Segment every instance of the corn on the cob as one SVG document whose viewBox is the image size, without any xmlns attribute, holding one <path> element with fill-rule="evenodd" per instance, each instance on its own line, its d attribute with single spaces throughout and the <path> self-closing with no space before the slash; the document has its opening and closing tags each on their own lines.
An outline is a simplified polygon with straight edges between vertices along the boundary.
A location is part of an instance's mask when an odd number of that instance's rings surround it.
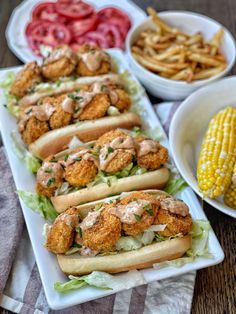
<svg viewBox="0 0 236 314">
<path fill-rule="evenodd" d="M 235 162 L 232 178 L 231 183 L 224 196 L 224 200 L 225 204 L 232 208 L 236 209 L 236 164 Z"/>
<path fill-rule="evenodd" d="M 204 139 L 202 145 L 199 158 L 197 170 L 197 175 L 199 187 L 203 194 L 203 195 L 211 198 L 215 198 L 225 193 L 226 189 L 229 187 L 230 183 L 236 156 L 236 108 L 228 107 L 214 116 L 209 125 Z"/>
</svg>

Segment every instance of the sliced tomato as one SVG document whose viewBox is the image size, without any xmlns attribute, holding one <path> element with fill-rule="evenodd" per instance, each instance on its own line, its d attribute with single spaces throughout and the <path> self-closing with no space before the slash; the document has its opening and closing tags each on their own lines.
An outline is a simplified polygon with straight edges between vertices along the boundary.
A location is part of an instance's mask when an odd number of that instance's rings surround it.
<svg viewBox="0 0 236 314">
<path fill-rule="evenodd" d="M 34 20 L 30 22 L 26 25 L 26 27 L 25 32 L 26 36 L 30 35 L 32 31 L 34 28 L 42 23 L 40 20 Z"/>
<path fill-rule="evenodd" d="M 42 21 L 37 25 L 36 25 L 30 29 L 29 27 L 28 31 L 26 35 L 27 39 L 27 40 L 32 50 L 39 54 L 39 46 L 42 44 L 54 47 L 61 44 L 69 44 L 71 40 L 71 34 L 69 30 L 65 25 L 58 23 L 53 23 L 44 21 L 43 23 Z"/>
<path fill-rule="evenodd" d="M 98 31 L 105 36 L 105 37 L 109 43 L 109 47 L 114 48 L 119 48 L 123 49 L 123 45 L 124 41 L 120 32 L 119 33 L 119 29 L 114 25 L 103 23 L 102 23 L 98 25 L 97 31 Z"/>
<path fill-rule="evenodd" d="M 55 4 L 56 10 L 58 13 L 67 18 L 72 19 L 82 19 L 87 17 L 93 14 L 94 12 L 94 8 L 89 4 L 79 0 L 60 0 Z"/>
<path fill-rule="evenodd" d="M 98 18 L 96 14 L 93 14 L 93 15 L 87 18 L 79 20 L 72 21 L 72 22 L 68 24 L 68 26 L 70 29 L 73 36 L 74 37 L 78 37 L 83 35 L 88 32 L 96 29 Z"/>
<path fill-rule="evenodd" d="M 42 20 L 46 21 L 55 22 L 65 23 L 67 19 L 64 17 L 59 15 L 56 10 L 56 7 L 54 2 L 46 2 L 38 4 L 33 10 L 32 15 L 32 20 Z"/>
<path fill-rule="evenodd" d="M 119 30 L 119 31 L 122 36 L 123 40 L 125 40 L 125 39 L 130 27 L 125 22 L 121 22 L 121 19 L 119 18 L 113 17 L 115 18 L 110 18 L 105 21 L 107 22 L 101 22 L 100 20 L 100 24 L 106 23 L 107 24 L 116 26 Z"/>
<path fill-rule="evenodd" d="M 115 7 L 106 7 L 98 12 L 98 15 L 99 21 L 112 24 L 112 22 L 113 20 L 115 24 L 119 19 L 120 21 L 120 26 L 125 25 L 128 30 L 131 26 L 131 20 L 129 16 L 124 12 Z"/>
<path fill-rule="evenodd" d="M 84 35 L 85 36 L 78 37 L 74 39 L 75 43 L 79 45 L 80 46 L 86 43 L 91 45 L 96 46 L 103 48 L 109 48 L 109 43 L 107 39 L 104 35 L 97 31 L 93 31 L 95 32 L 90 32 Z"/>
</svg>

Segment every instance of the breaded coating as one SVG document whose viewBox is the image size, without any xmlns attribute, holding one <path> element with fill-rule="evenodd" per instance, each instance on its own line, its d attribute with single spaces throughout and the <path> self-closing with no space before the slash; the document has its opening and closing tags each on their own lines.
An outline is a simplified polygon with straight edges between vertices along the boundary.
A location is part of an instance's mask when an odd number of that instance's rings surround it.
<svg viewBox="0 0 236 314">
<path fill-rule="evenodd" d="M 137 161 L 138 165 L 149 170 L 156 170 L 158 169 L 164 164 L 168 161 L 168 150 L 158 142 L 156 141 L 154 141 L 158 143 L 158 151 L 156 152 L 150 152 L 144 155 L 140 156 L 138 155 Z M 141 135 L 135 138 L 136 142 L 140 143 L 144 141 L 145 140 L 150 140 Z"/>
<path fill-rule="evenodd" d="M 22 97 L 26 95 L 29 89 L 30 90 L 36 84 L 41 82 L 42 80 L 40 67 L 38 66 L 37 62 L 33 62 L 27 63 L 23 68 L 17 75 L 11 87 L 10 92 L 13 95 L 17 97 Z"/>
<path fill-rule="evenodd" d="M 147 229 L 152 225 L 154 221 L 160 205 L 160 202 L 153 197 L 149 194 L 144 192 L 134 192 L 128 196 L 122 199 L 121 198 L 120 204 L 125 205 L 126 205 L 133 201 L 138 200 L 144 200 L 151 201 L 151 203 L 149 207 L 143 213 L 140 220 L 133 224 L 129 224 L 125 223 L 122 224 L 122 228 L 127 236 L 128 235 L 134 236 L 139 234 L 143 232 Z"/>
<path fill-rule="evenodd" d="M 110 101 L 108 95 L 103 93 L 101 93 L 96 95 L 95 95 L 91 101 L 82 109 L 78 116 L 78 119 L 81 120 L 92 120 L 100 118 L 105 116 L 108 109 L 110 105 Z"/>
<path fill-rule="evenodd" d="M 81 55 L 89 53 L 91 53 L 90 57 L 86 61 L 91 64 L 92 63 L 97 62 L 99 58 L 99 52 L 104 55 L 104 51 L 101 49 L 97 47 L 93 47 L 89 45 L 85 44 L 79 48 L 78 52 L 79 59 L 78 64 L 76 70 L 77 74 L 81 76 L 95 76 L 109 73 L 111 70 L 111 63 L 109 55 L 107 55 L 105 59 L 100 61 L 99 67 L 94 70 L 89 69 L 89 68 L 81 57 Z M 94 58 L 96 60 L 93 60 L 93 56 Z"/>
<path fill-rule="evenodd" d="M 105 171 L 108 173 L 114 173 L 120 171 L 129 165 L 133 160 L 134 155 L 133 155 L 131 151 L 124 149 L 119 149 L 119 150 L 116 154 L 111 160 L 106 167 Z M 94 146 L 95 151 L 100 148 L 104 145 L 110 143 L 115 139 L 119 137 L 124 138 L 124 139 L 128 137 L 128 134 L 124 131 L 116 129 L 108 132 L 101 136 L 96 142 L 95 147 Z"/>
<path fill-rule="evenodd" d="M 58 216 L 52 226 L 48 226 L 47 230 L 47 234 L 45 246 L 48 250 L 56 254 L 62 254 L 67 252 L 71 247 L 73 243 L 75 234 L 75 228 L 78 226 L 79 222 L 79 210 L 76 208 L 70 208 L 63 213 Z"/>
<path fill-rule="evenodd" d="M 49 126 L 47 122 L 48 121 L 42 121 L 38 120 L 35 116 L 31 116 L 27 122 L 24 129 L 21 134 L 23 141 L 28 145 L 35 141 L 44 134 L 49 131 Z"/>
<path fill-rule="evenodd" d="M 49 124 L 51 129 L 55 129 L 63 127 L 68 125 L 72 122 L 73 114 L 73 113 L 66 112 L 62 107 L 62 104 L 66 96 L 67 95 L 59 95 L 61 96 L 51 97 L 46 97 L 42 100 L 42 104 L 49 104 L 54 106 L 55 107 L 55 111 L 52 114 L 49 119 Z"/>
<path fill-rule="evenodd" d="M 118 97 L 118 101 L 113 105 L 121 112 L 122 112 L 129 109 L 131 105 L 131 100 L 128 94 L 122 89 L 115 89 L 114 91 L 117 95 Z"/>
<path fill-rule="evenodd" d="M 66 163 L 65 172 L 65 180 L 71 185 L 75 187 L 81 187 L 85 186 L 89 183 L 94 180 L 98 171 L 98 169 L 96 165 L 93 160 L 90 160 L 82 159 L 80 160 L 75 160 L 73 163 L 69 162 L 69 164 Z M 75 150 L 72 152 L 74 153 L 78 152 L 85 149 L 83 148 L 79 148 Z"/>
<path fill-rule="evenodd" d="M 185 216 L 185 217 L 171 213 L 168 211 L 163 209 L 159 209 L 155 219 L 154 224 L 167 224 L 167 225 L 164 231 L 162 231 L 156 232 L 161 236 L 165 236 L 167 237 L 174 236 L 181 233 L 183 235 L 184 235 L 188 234 L 191 230 L 192 223 L 192 219 L 190 215 Z"/>
<path fill-rule="evenodd" d="M 114 248 L 117 241 L 121 235 L 121 224 L 120 219 L 109 213 L 109 208 L 114 205 L 105 205 L 105 209 L 101 213 L 94 225 L 90 228 L 83 231 L 83 245 L 95 251 L 102 252 L 112 251 Z"/>
<path fill-rule="evenodd" d="M 66 46 L 60 46 L 56 48 L 55 48 L 48 58 L 45 59 L 43 64 L 42 67 L 42 73 L 44 77 L 50 80 L 55 80 L 59 78 L 59 77 L 68 76 L 72 74 L 74 70 L 77 63 L 77 57 L 71 49 L 70 47 Z"/>
<path fill-rule="evenodd" d="M 40 195 L 47 196 L 45 197 L 50 197 L 54 195 L 56 190 L 63 184 L 64 172 L 64 170 L 62 166 L 59 162 L 50 162 L 50 160 L 54 160 L 54 156 L 49 156 L 43 163 L 39 170 L 38 169 L 36 180 L 36 192 Z"/>
<path fill-rule="evenodd" d="M 97 149 L 98 147 L 102 147 L 105 144 L 109 143 L 114 139 L 118 137 L 122 137 L 126 138 L 128 135 L 128 133 L 124 131 L 117 129 L 116 130 L 112 130 L 108 132 L 107 132 L 98 138 L 95 144 L 94 148 Z"/>
</svg>

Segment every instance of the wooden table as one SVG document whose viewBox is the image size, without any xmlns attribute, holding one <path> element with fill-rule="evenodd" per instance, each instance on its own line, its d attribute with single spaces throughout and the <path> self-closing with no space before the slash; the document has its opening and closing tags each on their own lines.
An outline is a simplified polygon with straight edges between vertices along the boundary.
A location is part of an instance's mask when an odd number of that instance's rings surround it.
<svg viewBox="0 0 236 314">
<path fill-rule="evenodd" d="M 236 221 L 204 203 L 204 209 L 221 244 L 225 253 L 225 261 L 219 265 L 198 271 L 197 274 L 192 309 L 192 313 L 200 314 L 204 313 L 213 314 L 230 314 L 236 313 L 236 267 L 235 260 L 236 238 Z M 225 25 L 233 34 L 236 38 L 236 0 L 217 0 L 213 1 L 199 0 L 134 0 L 134 2 L 144 9 L 148 6 L 153 6 L 157 11 L 170 10 L 189 10 L 207 15 Z M 21 1 L 19 0 L 0 0 L 0 30 L 1 28 L 0 39 L 1 44 L 0 53 L 0 68 L 5 67 L 14 66 L 22 63 L 12 54 L 8 47 L 5 38 L 4 31 L 12 11 Z M 157 98 L 151 97 L 153 102 L 157 102 Z M 236 74 L 236 68 L 234 67 L 233 73 Z"/>
</svg>

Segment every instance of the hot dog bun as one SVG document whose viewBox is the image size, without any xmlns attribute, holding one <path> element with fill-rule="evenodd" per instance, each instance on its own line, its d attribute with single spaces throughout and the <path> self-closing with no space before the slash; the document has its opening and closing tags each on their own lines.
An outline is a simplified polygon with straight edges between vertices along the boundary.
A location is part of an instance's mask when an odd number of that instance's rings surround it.
<svg viewBox="0 0 236 314">
<path fill-rule="evenodd" d="M 65 274 L 80 275 L 91 273 L 93 271 L 104 271 L 110 273 L 115 273 L 127 271 L 134 269 L 142 269 L 150 267 L 155 263 L 168 260 L 172 260 L 181 257 L 191 246 L 192 238 L 188 235 L 181 238 L 177 238 L 145 246 L 139 249 L 138 250 L 120 253 L 113 255 L 89 257 L 85 257 L 78 254 L 74 254 L 69 256 L 63 255 L 57 255 L 58 262 L 61 269 Z"/>
<path fill-rule="evenodd" d="M 40 159 L 45 159 L 50 155 L 54 155 L 67 147 L 73 136 L 77 136 L 82 142 L 87 142 L 92 141 L 96 139 L 105 133 L 113 129 L 120 128 L 130 129 L 136 126 L 141 126 L 141 120 L 139 116 L 135 113 L 131 112 L 127 112 L 116 116 L 105 117 L 100 119 L 81 122 L 77 124 L 68 125 L 68 126 L 50 131 L 41 136 L 38 140 L 29 145 L 29 149 L 32 154 Z"/>
<path fill-rule="evenodd" d="M 119 194 L 122 192 L 126 192 L 136 190 L 150 189 L 155 188 L 160 189 L 164 188 L 168 181 L 169 177 L 169 170 L 164 167 L 154 171 L 147 172 L 143 174 L 139 175 L 135 175 L 119 179 L 109 186 L 107 183 L 101 183 L 89 188 L 84 188 L 75 192 L 70 193 L 66 195 L 62 195 L 51 197 L 51 200 L 57 212 L 60 213 L 72 206 L 76 206 L 82 203 L 89 202 L 106 197 L 110 195 L 114 195 Z"/>
</svg>

